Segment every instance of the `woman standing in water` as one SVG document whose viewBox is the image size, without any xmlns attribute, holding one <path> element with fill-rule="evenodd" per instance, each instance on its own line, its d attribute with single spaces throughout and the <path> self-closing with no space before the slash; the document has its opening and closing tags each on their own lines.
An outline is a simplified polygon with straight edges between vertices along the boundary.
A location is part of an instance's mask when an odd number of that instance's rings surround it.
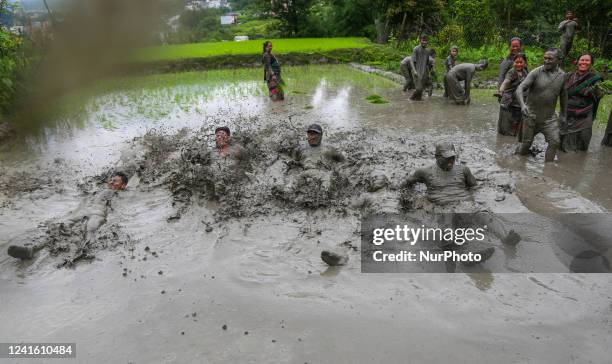
<svg viewBox="0 0 612 364">
<path fill-rule="evenodd" d="M 262 62 L 264 65 L 264 80 L 266 81 L 269 91 L 270 98 L 274 101 L 284 100 L 283 83 L 281 76 L 281 71 L 280 64 L 276 58 L 272 53 L 273 46 L 271 41 L 265 41 L 263 44 L 263 53 Z"/>
<path fill-rule="evenodd" d="M 507 72 L 505 78 L 501 84 L 498 93 L 500 96 L 500 111 L 498 127 L 498 132 L 503 135 L 507 135 L 516 136 L 520 130 L 522 117 L 520 104 L 516 98 L 515 92 L 518 86 L 526 77 L 528 73 L 525 68 L 527 62 L 524 54 L 520 53 L 514 57 L 513 68 Z"/>
<path fill-rule="evenodd" d="M 596 117 L 599 101 L 603 95 L 603 91 L 596 84 L 602 81 L 601 77 L 591 72 L 591 68 L 594 60 L 591 54 L 586 53 L 579 57 L 576 71 L 567 75 L 565 86 L 568 94 L 567 113 L 566 122 L 560 125 L 561 143 L 561 148 L 564 152 L 573 151 L 587 151 L 592 134 L 592 130 L 593 122 Z"/>
<path fill-rule="evenodd" d="M 510 52 L 508 56 L 501 61 L 498 79 L 498 86 L 500 88 L 505 79 L 508 72 L 513 69 L 515 57 L 522 52 L 522 40 L 516 36 L 510 39 L 509 45 L 510 47 Z M 503 135 L 516 135 L 516 132 L 512 133 L 509 131 L 507 125 L 510 124 L 508 111 L 501 106 L 500 107 L 498 122 L 498 132 Z M 525 72 L 529 73 L 526 57 L 523 57 L 524 63 L 524 68 Z M 495 96 L 500 96 L 499 94 L 495 94 Z"/>
</svg>

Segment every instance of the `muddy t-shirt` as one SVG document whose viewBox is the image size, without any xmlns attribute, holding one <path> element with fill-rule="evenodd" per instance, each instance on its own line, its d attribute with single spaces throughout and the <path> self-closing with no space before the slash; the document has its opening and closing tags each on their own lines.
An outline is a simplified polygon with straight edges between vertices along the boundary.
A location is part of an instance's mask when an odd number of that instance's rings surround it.
<svg viewBox="0 0 612 364">
<path fill-rule="evenodd" d="M 230 150 L 228 156 L 222 156 L 217 149 L 212 150 L 210 161 L 211 159 L 210 167 L 214 170 L 220 171 L 224 171 L 228 169 L 233 169 L 239 167 L 244 160 L 245 156 L 245 150 L 241 145 L 237 144 L 230 145 Z"/>
<path fill-rule="evenodd" d="M 344 159 L 342 154 L 334 148 L 325 145 L 311 146 L 305 143 L 299 145 L 296 155 L 296 158 L 302 165 L 304 169 L 312 169 L 324 167 L 329 167 L 332 163 L 340 161 Z"/>
<path fill-rule="evenodd" d="M 469 189 L 476 185 L 476 181 L 468 167 L 460 165 L 456 165 L 449 171 L 444 171 L 435 164 L 430 167 L 419 169 L 410 177 L 410 181 L 424 183 L 427 187 L 427 197 L 431 202 L 439 204 L 446 204 L 459 201 L 472 199 L 472 195 Z"/>
<path fill-rule="evenodd" d="M 105 189 L 96 193 L 92 199 L 90 204 L 84 207 L 84 211 L 83 215 L 86 216 L 96 215 L 101 216 L 106 216 L 106 211 L 107 207 L 110 203 L 111 199 L 116 195 L 116 191 L 108 188 Z"/>
</svg>

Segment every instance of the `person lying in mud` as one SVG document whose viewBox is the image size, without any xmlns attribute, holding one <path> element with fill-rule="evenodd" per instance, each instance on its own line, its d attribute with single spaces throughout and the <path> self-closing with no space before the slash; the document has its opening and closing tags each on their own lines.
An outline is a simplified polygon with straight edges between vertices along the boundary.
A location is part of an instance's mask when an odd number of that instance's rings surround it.
<svg viewBox="0 0 612 364">
<path fill-rule="evenodd" d="M 345 156 L 335 148 L 322 144 L 323 130 L 319 124 L 312 124 L 306 130 L 306 141 L 293 150 L 291 154 L 292 159 L 288 164 L 288 173 L 295 169 L 301 171 L 284 186 L 274 186 L 272 192 L 278 199 L 295 202 L 302 206 L 315 208 L 328 205 L 334 194 L 341 191 L 343 186 L 347 184 L 347 178 L 342 176 L 335 166 L 346 160 Z"/>
<path fill-rule="evenodd" d="M 464 63 L 458 65 L 454 67 L 445 75 L 445 79 L 448 89 L 448 98 L 456 103 L 456 104 L 461 105 L 469 104 L 471 100 L 470 99 L 471 81 L 476 71 L 481 71 L 487 68 L 488 64 L 487 59 L 482 59 L 478 64 Z M 461 87 L 461 81 L 465 81 L 465 86 Z"/>
<path fill-rule="evenodd" d="M 99 229 L 106 221 L 110 206 L 110 202 L 117 192 L 126 189 L 128 182 L 128 178 L 126 174 L 122 172 L 115 172 L 110 177 L 107 183 L 107 188 L 96 193 L 92 199 L 88 199 L 82 202 L 78 209 L 71 213 L 67 219 L 69 226 L 77 228 L 83 232 L 82 240 L 71 260 L 73 262 L 87 255 L 87 249 L 89 244 L 95 242 L 96 238 L 96 234 Z M 33 258 L 35 253 L 49 246 L 49 241 L 41 244 L 30 246 L 20 246 L 12 245 L 8 247 L 8 255 L 15 258 L 24 260 Z"/>
<path fill-rule="evenodd" d="M 456 164 L 456 153 L 454 145 L 448 142 L 436 144 L 435 158 L 437 162 L 429 167 L 418 169 L 398 186 L 402 189 L 410 189 L 417 183 L 424 183 L 427 188 L 427 199 L 434 204 L 444 206 L 454 205 L 466 201 L 473 202 L 472 189 L 477 186 L 477 181 L 467 166 Z M 501 239 L 504 244 L 515 245 L 520 241 L 520 236 L 513 231 L 506 232 L 502 225 L 488 212 L 475 208 L 470 214 L 451 214 L 447 217 L 446 215 L 439 215 L 443 219 L 442 223 L 453 225 L 453 227 L 461 227 L 465 225 L 491 225 L 490 231 L 496 236 Z M 491 257 L 494 252 L 494 247 L 481 243 L 472 243 L 468 246 L 458 246 L 451 242 L 441 242 L 440 247 L 445 250 L 451 248 L 481 254 L 482 262 Z"/>
<path fill-rule="evenodd" d="M 545 163 L 554 161 L 560 142 L 559 124 L 566 124 L 567 101 L 568 97 L 565 85 L 566 77 L 564 72 L 559 67 L 561 55 L 559 49 L 551 48 L 544 53 L 544 64 L 532 70 L 518 87 L 516 91 L 516 98 L 520 105 L 523 116 L 522 131 L 522 141 L 516 152 L 521 155 L 529 155 L 534 137 L 537 133 L 543 133 L 548 145 L 545 154 Z M 559 118 L 555 112 L 558 98 L 560 102 Z"/>
</svg>

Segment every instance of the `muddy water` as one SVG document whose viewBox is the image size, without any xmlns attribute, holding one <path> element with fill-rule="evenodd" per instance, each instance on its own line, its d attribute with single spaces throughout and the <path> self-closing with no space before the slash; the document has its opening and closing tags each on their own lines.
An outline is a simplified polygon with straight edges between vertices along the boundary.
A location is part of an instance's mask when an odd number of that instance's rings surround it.
<svg viewBox="0 0 612 364">
<path fill-rule="evenodd" d="M 103 173 L 119 161 L 158 157 L 160 173 L 146 165 L 141 182 L 114 198 L 107 225 L 117 226 L 128 239 L 116 248 L 96 250 L 94 262 L 78 264 L 74 269 L 55 269 L 58 258 L 43 251 L 31 262 L 20 263 L 0 254 L 0 341 L 36 341 L 77 342 L 78 362 L 280 362 L 447 361 L 450 357 L 461 362 L 605 362 L 610 355 L 611 283 L 610 275 L 550 274 L 490 274 L 485 267 L 472 274 L 370 275 L 360 273 L 359 253 L 350 247 L 359 245 L 359 210 L 349 207 L 353 196 L 342 196 L 329 206 L 314 210 L 267 200 L 268 178 L 279 177 L 280 161 L 266 169 L 255 163 L 251 184 L 243 186 L 246 196 L 236 208 L 247 213 L 241 219 L 229 216 L 215 203 L 194 197 L 178 219 L 167 220 L 177 212 L 176 196 L 164 181 L 164 167 L 172 168 L 173 153 L 154 153 L 141 137 L 156 128 L 154 147 L 195 141 L 212 146 L 211 134 L 215 124 L 225 123 L 236 130 L 236 137 L 253 134 L 264 152 L 257 158 L 274 162 L 274 138 L 260 130 L 289 131 L 317 121 L 328 131 L 324 140 L 363 161 L 348 169 L 354 182 L 349 190 L 371 200 L 374 212 L 397 212 L 398 193 L 389 189 L 367 194 L 359 185 L 373 170 L 384 172 L 394 183 L 412 169 L 431 163 L 435 140 L 453 140 L 460 149 L 460 160 L 468 164 L 482 186 L 476 193 L 476 201 L 488 209 L 499 212 L 605 211 L 611 207 L 609 188 L 601 181 L 609 181 L 611 153 L 595 145 L 582 162 L 579 156 L 561 156 L 561 163 L 544 169 L 541 155 L 520 160 L 511 154 L 512 139 L 496 137 L 497 106 L 484 94 L 468 107 L 447 106 L 438 95 L 425 102 L 411 103 L 398 87 L 374 76 L 370 85 L 354 81 L 363 75 L 351 70 L 343 80 L 337 68 L 306 69 L 309 80 L 283 103 L 269 103 L 258 82 L 168 86 L 134 104 L 114 100 L 129 99 L 130 93 L 101 96 L 87 111 L 83 128 L 46 129 L 42 139 L 30 137 L 2 154 L 1 247 L 38 239 L 46 222 L 60 219 L 99 185 L 90 177 Z M 348 254 L 348 265 L 329 269 L 318 257 L 324 248 Z M 520 244 L 512 253 L 516 264 L 534 252 Z M 363 97 L 373 93 L 382 94 L 391 104 L 371 105 Z M 490 264 L 502 264 L 503 253 L 493 257 Z"/>
</svg>

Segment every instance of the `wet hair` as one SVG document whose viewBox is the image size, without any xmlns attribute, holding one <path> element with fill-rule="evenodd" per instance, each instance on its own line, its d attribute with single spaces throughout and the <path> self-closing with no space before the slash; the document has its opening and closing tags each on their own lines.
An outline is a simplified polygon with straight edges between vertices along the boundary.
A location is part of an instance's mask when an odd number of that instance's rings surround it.
<svg viewBox="0 0 612 364">
<path fill-rule="evenodd" d="M 488 65 L 488 60 L 486 59 L 481 59 L 480 61 L 479 59 L 478 65 L 482 67 L 483 69 L 487 67 Z"/>
<path fill-rule="evenodd" d="M 554 53 L 556 58 L 559 59 L 561 58 L 561 53 L 560 49 L 553 47 L 551 47 L 547 49 L 546 52 L 550 52 Z"/>
<path fill-rule="evenodd" d="M 266 49 L 269 44 L 271 44 L 271 41 L 267 40 L 268 41 L 263 42 L 263 52 L 261 53 L 266 53 Z"/>
<path fill-rule="evenodd" d="M 511 45 L 513 41 L 518 41 L 520 43 L 521 47 L 523 43 L 521 38 L 517 37 L 512 37 L 509 42 L 509 45 Z"/>
<path fill-rule="evenodd" d="M 126 174 L 122 172 L 114 172 L 111 176 L 111 178 L 117 176 L 121 178 L 123 184 L 127 185 L 129 179 L 128 178 Z"/>
<path fill-rule="evenodd" d="M 222 127 L 217 127 L 215 130 L 215 134 L 219 131 L 223 131 L 227 133 L 228 136 L 231 135 L 230 129 L 226 126 L 220 126 Z"/>
</svg>

